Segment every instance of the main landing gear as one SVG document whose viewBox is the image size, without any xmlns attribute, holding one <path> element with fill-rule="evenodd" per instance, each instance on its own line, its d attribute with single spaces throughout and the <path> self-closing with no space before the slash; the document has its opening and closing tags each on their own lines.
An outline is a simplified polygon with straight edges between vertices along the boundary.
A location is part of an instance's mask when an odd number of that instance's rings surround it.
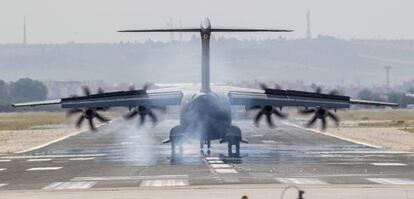
<svg viewBox="0 0 414 199">
<path fill-rule="evenodd" d="M 228 156 L 231 157 L 240 157 L 240 143 L 242 140 L 241 135 L 241 131 L 239 127 L 235 126 L 230 126 L 230 128 L 227 134 L 226 133 L 226 138 L 221 142 L 227 142 L 228 146 Z M 234 154 L 233 152 L 233 148 L 235 149 Z"/>
<path fill-rule="evenodd" d="M 210 155 L 211 153 L 210 149 L 211 147 L 211 141 L 209 140 L 201 139 L 200 142 L 200 152 L 203 156 L 204 154 L 204 145 L 207 145 L 207 155 Z"/>
</svg>

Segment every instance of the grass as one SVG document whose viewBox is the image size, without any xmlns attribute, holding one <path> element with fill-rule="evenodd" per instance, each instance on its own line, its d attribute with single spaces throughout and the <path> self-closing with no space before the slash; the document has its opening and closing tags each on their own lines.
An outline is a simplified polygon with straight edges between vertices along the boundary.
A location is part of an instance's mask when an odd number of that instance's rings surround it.
<svg viewBox="0 0 414 199">
<path fill-rule="evenodd" d="M 0 130 L 26 130 L 34 128 L 39 126 L 50 125 L 55 125 L 64 123 L 68 121 L 65 112 L 19 112 L 17 113 L 0 113 Z"/>
<path fill-rule="evenodd" d="M 382 121 L 386 120 L 391 121 L 401 121 L 405 122 L 410 121 L 414 121 L 414 110 L 406 109 L 363 109 L 359 110 L 348 110 L 338 111 L 338 116 L 344 121 Z"/>
</svg>

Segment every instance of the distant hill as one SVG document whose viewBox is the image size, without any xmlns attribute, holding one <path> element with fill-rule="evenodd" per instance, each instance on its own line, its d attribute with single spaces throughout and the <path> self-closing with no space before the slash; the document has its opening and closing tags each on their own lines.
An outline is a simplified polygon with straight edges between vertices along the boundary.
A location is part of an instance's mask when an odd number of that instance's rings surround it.
<svg viewBox="0 0 414 199">
<path fill-rule="evenodd" d="M 359 84 L 363 85 L 384 84 L 386 76 L 384 66 L 391 65 L 391 83 L 399 83 L 412 79 L 414 72 L 414 41 L 408 40 L 342 40 L 327 36 L 321 36 L 315 39 L 305 39 L 287 40 L 281 39 L 258 41 L 242 41 L 234 39 L 212 39 L 211 51 L 212 78 L 214 82 L 238 82 L 246 80 L 281 81 L 292 81 L 302 80 L 307 83 L 328 84 Z M 15 80 L 22 77 L 45 80 L 104 80 L 108 82 L 133 82 L 140 83 L 149 81 L 162 83 L 181 82 L 198 82 L 200 78 L 200 41 L 196 38 L 190 41 L 162 43 L 149 41 L 144 43 L 122 43 L 112 44 L 108 43 L 88 44 L 26 45 L 0 45 L 0 68 L 2 72 L 2 80 Z"/>
</svg>

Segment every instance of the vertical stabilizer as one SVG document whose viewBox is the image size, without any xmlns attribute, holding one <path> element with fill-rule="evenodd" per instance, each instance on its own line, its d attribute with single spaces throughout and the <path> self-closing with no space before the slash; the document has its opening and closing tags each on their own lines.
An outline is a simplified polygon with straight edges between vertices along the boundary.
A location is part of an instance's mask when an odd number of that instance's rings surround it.
<svg viewBox="0 0 414 199">
<path fill-rule="evenodd" d="M 211 27 L 210 22 L 208 18 L 207 18 L 202 22 L 201 26 L 201 30 L 200 32 L 201 36 L 201 40 L 202 46 L 201 44 L 202 50 L 201 63 L 202 67 L 201 76 L 201 93 L 208 93 L 211 91 L 210 86 L 210 45 Z"/>
</svg>

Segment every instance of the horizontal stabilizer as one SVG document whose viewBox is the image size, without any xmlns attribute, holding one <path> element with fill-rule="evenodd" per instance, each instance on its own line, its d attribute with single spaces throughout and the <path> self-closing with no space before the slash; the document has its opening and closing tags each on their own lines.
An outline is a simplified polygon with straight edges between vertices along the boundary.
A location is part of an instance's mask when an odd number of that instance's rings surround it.
<svg viewBox="0 0 414 199">
<path fill-rule="evenodd" d="M 293 30 L 275 29 L 259 29 L 241 28 L 211 28 L 211 31 L 214 32 L 292 32 Z"/>
<path fill-rule="evenodd" d="M 242 28 L 213 28 L 209 29 L 206 29 L 212 32 L 291 32 L 294 30 L 274 29 L 260 29 Z M 200 28 L 175 28 L 171 29 L 167 28 L 168 29 L 146 29 L 126 30 L 121 30 L 117 32 L 143 32 L 141 33 L 150 32 L 200 32 L 203 30 Z"/>
<path fill-rule="evenodd" d="M 145 29 L 129 30 L 121 30 L 117 32 L 199 32 L 202 30 L 199 28 L 174 28 L 172 29 Z"/>
</svg>

